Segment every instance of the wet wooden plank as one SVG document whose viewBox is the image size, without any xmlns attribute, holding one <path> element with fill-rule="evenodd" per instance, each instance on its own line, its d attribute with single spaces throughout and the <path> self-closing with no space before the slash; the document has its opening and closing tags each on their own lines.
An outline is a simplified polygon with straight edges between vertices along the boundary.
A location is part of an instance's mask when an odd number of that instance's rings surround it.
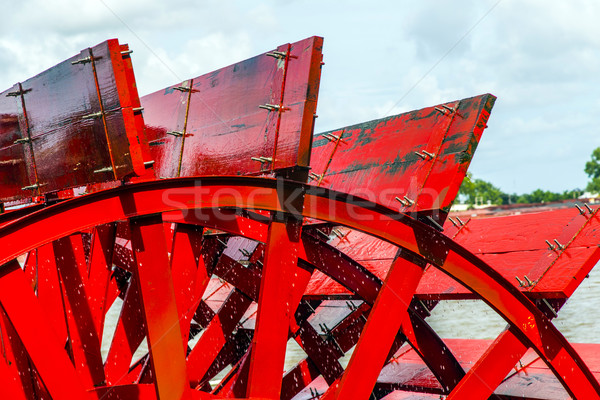
<svg viewBox="0 0 600 400">
<path fill-rule="evenodd" d="M 122 47 L 115 38 L 88 49 L 0 94 L 0 130 L 3 134 L 0 153 L 0 161 L 18 160 L 11 168 L 0 168 L 1 200 L 19 199 L 93 183 L 105 182 L 146 173 L 141 148 L 143 123 L 141 113 L 135 110 L 139 103 L 133 75 L 127 68 L 123 60 Z M 27 171 L 28 180 L 24 178 L 23 165 Z M 21 188 L 34 185 L 30 191 Z M 19 120 L 18 132 L 15 117 Z"/>
<path fill-rule="evenodd" d="M 258 174 L 298 166 L 308 166 L 314 116 L 320 79 L 322 38 L 312 37 L 295 43 L 283 45 L 274 50 L 210 73 L 182 82 L 141 98 L 144 109 L 148 139 L 158 176 L 165 177 L 204 175 L 235 175 Z M 276 109 L 269 110 L 267 105 L 283 106 L 281 112 Z"/>
<path fill-rule="evenodd" d="M 442 209 L 447 210 L 454 200 L 485 126 L 495 100 L 494 96 L 488 94 L 355 125 L 315 135 L 311 163 L 313 184 L 356 195 L 405 212 Z M 402 199 L 406 204 L 401 204 L 395 197 Z"/>
</svg>

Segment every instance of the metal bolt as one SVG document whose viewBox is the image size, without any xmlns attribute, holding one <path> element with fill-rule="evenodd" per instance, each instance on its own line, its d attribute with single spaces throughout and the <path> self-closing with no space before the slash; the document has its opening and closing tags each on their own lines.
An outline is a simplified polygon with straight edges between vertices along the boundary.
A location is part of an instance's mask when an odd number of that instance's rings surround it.
<svg viewBox="0 0 600 400">
<path fill-rule="evenodd" d="M 403 196 L 404 200 L 410 205 L 412 206 L 415 202 L 415 201 L 411 199 L 406 196 Z"/>
<path fill-rule="evenodd" d="M 409 205 L 409 203 L 404 200 L 399 198 L 400 197 L 395 197 L 395 201 L 396 200 L 401 203 L 405 207 Z"/>
<path fill-rule="evenodd" d="M 321 230 L 317 229 L 316 232 L 321 235 L 328 240 L 330 239 L 329 235 L 328 235 L 324 232 Z"/>
<path fill-rule="evenodd" d="M 93 119 L 97 118 L 102 117 L 103 113 L 104 112 L 100 111 L 98 112 L 82 116 L 82 119 Z"/>
<path fill-rule="evenodd" d="M 133 50 L 127 50 L 125 51 L 121 51 L 121 55 L 123 56 L 127 56 L 133 53 Z"/>
<path fill-rule="evenodd" d="M 80 64 L 84 64 L 92 62 L 92 58 L 93 57 L 89 56 L 87 57 L 73 61 L 70 63 L 73 65 Z"/>
<path fill-rule="evenodd" d="M 557 245 L 559 247 L 557 248 L 561 250 L 565 249 L 566 246 L 563 245 L 559 243 L 557 239 L 554 239 L 554 241 Z"/>
<path fill-rule="evenodd" d="M 283 108 L 279 105 L 269 104 L 265 104 L 263 105 L 259 105 L 258 107 L 262 109 L 265 109 L 269 111 L 277 111 Z"/>
<path fill-rule="evenodd" d="M 180 137 L 184 135 L 185 134 L 181 131 L 167 131 L 166 134 L 175 136 L 176 137 Z"/>
<path fill-rule="evenodd" d="M 145 162 L 144 161 L 144 165 L 145 167 L 149 167 L 153 165 L 154 165 L 155 161 L 153 160 Z"/>
<path fill-rule="evenodd" d="M 318 180 L 322 178 L 322 175 L 319 175 L 313 172 L 310 172 L 309 175 L 310 178 L 314 180 Z"/>
<path fill-rule="evenodd" d="M 30 87 L 29 89 L 25 89 L 12 92 L 8 92 L 6 95 L 6 97 L 16 97 L 22 95 L 31 91 L 32 90 Z"/>
<path fill-rule="evenodd" d="M 446 105 L 443 105 L 441 106 L 452 113 L 456 111 L 455 109 L 451 107 Z"/>
<path fill-rule="evenodd" d="M 557 313 L 547 300 L 546 298 L 542 298 L 543 303 L 547 306 L 550 312 L 552 313 L 555 318 L 558 317 Z"/>
<path fill-rule="evenodd" d="M 286 58 L 287 54 L 286 52 L 277 51 L 274 51 L 266 53 L 267 56 L 273 57 L 278 59 L 282 59 Z"/>
<path fill-rule="evenodd" d="M 134 107 L 136 108 L 132 108 L 132 110 L 134 113 L 138 112 L 142 112 L 144 109 L 144 107 Z"/>
<path fill-rule="evenodd" d="M 545 241 L 549 247 L 549 249 L 553 251 L 555 250 L 555 246 L 550 242 L 547 240 L 545 240 Z"/>
<path fill-rule="evenodd" d="M 531 279 L 526 276 L 528 275 L 524 275 L 524 278 L 527 282 L 529 287 L 530 286 L 534 286 L 535 284 L 534 282 L 530 280 Z"/>
<path fill-rule="evenodd" d="M 515 276 L 515 278 L 518 282 L 520 287 L 524 287 L 526 284 L 526 283 L 520 280 L 518 276 Z"/>
<path fill-rule="evenodd" d="M 463 226 L 466 224 L 457 216 L 456 218 L 458 222 L 459 222 L 461 226 Z"/>
<path fill-rule="evenodd" d="M 585 212 L 579 205 L 575 204 L 575 206 L 579 211 L 582 216 L 583 214 L 584 216 Z"/>
<path fill-rule="evenodd" d="M 456 221 L 451 217 L 448 218 L 452 224 L 456 227 L 458 227 L 458 225 Z"/>
<path fill-rule="evenodd" d="M 332 229 L 332 233 L 334 233 L 338 238 L 343 239 L 345 236 L 342 232 L 337 229 Z"/>
<path fill-rule="evenodd" d="M 30 143 L 31 141 L 31 139 L 29 138 L 21 138 L 16 140 L 12 143 L 17 144 L 21 144 Z"/>
<path fill-rule="evenodd" d="M 586 203 L 584 203 L 584 205 L 588 210 L 590 213 L 591 214 L 593 213 L 593 209 L 591 209 L 591 207 Z"/>
<path fill-rule="evenodd" d="M 251 157 L 251 160 L 261 162 L 261 163 L 272 162 L 272 158 L 270 157 L 264 157 L 260 156 L 262 157 Z"/>
<path fill-rule="evenodd" d="M 183 92 L 188 92 L 192 89 L 187 87 L 181 86 L 178 86 L 173 88 L 173 89 L 176 90 Z"/>
<path fill-rule="evenodd" d="M 240 248 L 239 250 L 242 254 L 243 255 L 247 257 L 250 257 L 251 255 L 251 253 L 247 250 L 243 248 Z"/>
<path fill-rule="evenodd" d="M 107 167 L 105 167 L 100 169 L 94 170 L 93 173 L 100 173 L 109 172 L 113 171 L 113 167 L 111 166 Z"/>
<path fill-rule="evenodd" d="M 329 133 L 321 135 L 330 141 L 334 142 L 335 141 L 343 141 L 342 138 L 343 135 L 337 136 L 330 134 L 327 134 Z"/>
<path fill-rule="evenodd" d="M 29 186 L 22 187 L 21 190 L 33 190 L 39 188 L 40 185 L 37 183 L 34 184 Z"/>
</svg>

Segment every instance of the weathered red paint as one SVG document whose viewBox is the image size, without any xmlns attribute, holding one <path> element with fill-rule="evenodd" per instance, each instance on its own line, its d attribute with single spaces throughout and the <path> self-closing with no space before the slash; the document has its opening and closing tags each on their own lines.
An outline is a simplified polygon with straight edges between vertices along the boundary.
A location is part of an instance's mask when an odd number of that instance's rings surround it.
<svg viewBox="0 0 600 400">
<path fill-rule="evenodd" d="M 456 196 L 488 119 L 495 100 L 494 96 L 488 94 L 351 126 L 315 135 L 313 143 L 311 164 L 312 170 L 310 183 L 355 195 L 404 212 L 431 210 L 448 210 Z"/>
</svg>

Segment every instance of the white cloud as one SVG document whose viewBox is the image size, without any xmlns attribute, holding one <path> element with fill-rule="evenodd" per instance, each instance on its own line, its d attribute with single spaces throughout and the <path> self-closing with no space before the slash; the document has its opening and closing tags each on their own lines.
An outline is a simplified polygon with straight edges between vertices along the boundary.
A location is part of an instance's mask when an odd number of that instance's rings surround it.
<svg viewBox="0 0 600 400">
<path fill-rule="evenodd" d="M 3 4 L 3 14 L 8 16 L 0 27 L 0 86 L 2 90 L 108 38 L 115 37 L 131 45 L 140 94 L 145 94 L 177 82 L 230 64 L 276 47 L 315 34 L 325 37 L 325 59 L 318 110 L 317 130 L 325 130 L 384 116 L 395 104 L 394 113 L 488 92 L 499 97 L 472 167 L 475 176 L 490 180 L 506 190 L 521 192 L 538 188 L 560 190 L 586 185 L 583 165 L 594 147 L 600 146 L 600 136 L 596 130 L 600 123 L 599 105 L 600 35 L 600 3 L 590 0 L 559 2 L 532 0 L 518 2 L 506 0 L 468 1 L 377 1 L 366 3 L 362 1 L 336 2 L 266 0 L 222 2 L 218 1 L 92 0 L 86 2 L 29 0 Z"/>
</svg>

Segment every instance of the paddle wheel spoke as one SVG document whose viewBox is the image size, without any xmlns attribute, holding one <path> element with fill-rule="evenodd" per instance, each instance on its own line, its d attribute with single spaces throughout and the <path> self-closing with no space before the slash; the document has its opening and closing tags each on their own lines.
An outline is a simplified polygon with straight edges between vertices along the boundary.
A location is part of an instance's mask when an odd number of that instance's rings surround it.
<svg viewBox="0 0 600 400">
<path fill-rule="evenodd" d="M 27 354 L 49 394 L 55 399 L 87 399 L 83 384 L 70 359 L 63 349 L 64 345 L 58 339 L 36 297 L 28 283 L 19 265 L 15 260 L 2 267 L 0 279 L 0 304 L 26 349 Z M 27 310 L 26 314 L 22 310 Z M 44 340 L 40 341 L 41 336 Z"/>
<path fill-rule="evenodd" d="M 162 219 L 158 215 L 131 220 L 131 238 L 133 252 L 136 263 L 136 269 L 137 283 L 140 290 L 141 304 L 146 324 L 148 345 L 157 394 L 160 399 L 180 399 L 187 398 L 189 390 L 185 360 L 185 355 L 179 321 L 171 271 L 170 271 Z"/>
</svg>

